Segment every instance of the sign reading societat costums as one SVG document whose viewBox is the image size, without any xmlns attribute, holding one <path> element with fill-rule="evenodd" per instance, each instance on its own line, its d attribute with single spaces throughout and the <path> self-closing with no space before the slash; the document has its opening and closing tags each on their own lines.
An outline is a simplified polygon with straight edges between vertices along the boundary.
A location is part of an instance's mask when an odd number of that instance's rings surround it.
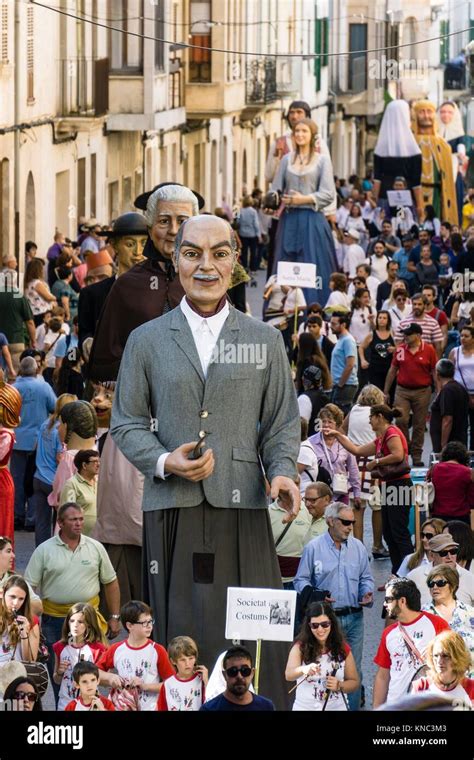
<svg viewBox="0 0 474 760">
<path fill-rule="evenodd" d="M 226 639 L 292 641 L 294 637 L 294 623 L 296 604 L 296 592 L 279 590 L 229 587 L 227 596 Z"/>
</svg>

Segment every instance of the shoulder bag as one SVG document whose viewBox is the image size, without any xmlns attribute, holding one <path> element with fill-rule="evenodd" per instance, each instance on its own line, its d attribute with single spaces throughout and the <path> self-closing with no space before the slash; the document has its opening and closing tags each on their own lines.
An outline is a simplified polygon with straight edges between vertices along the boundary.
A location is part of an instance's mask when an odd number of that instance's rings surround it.
<svg viewBox="0 0 474 760">
<path fill-rule="evenodd" d="M 406 457 L 401 462 L 387 465 L 379 465 L 375 468 L 371 470 L 371 475 L 373 479 L 386 480 L 392 480 L 403 477 L 405 475 L 410 473 L 411 469 Z M 386 433 L 381 443 L 380 452 L 383 455 L 382 451 Z"/>
<path fill-rule="evenodd" d="M 38 696 L 42 698 L 48 689 L 49 681 L 48 671 L 46 665 L 42 662 L 33 660 L 31 661 L 20 660 L 27 672 L 27 677 L 31 678 L 35 684 Z M 15 659 L 15 655 L 18 643 L 12 653 L 11 661 Z M 28 637 L 28 643 L 30 651 L 30 656 L 32 656 L 31 644 Z"/>
</svg>

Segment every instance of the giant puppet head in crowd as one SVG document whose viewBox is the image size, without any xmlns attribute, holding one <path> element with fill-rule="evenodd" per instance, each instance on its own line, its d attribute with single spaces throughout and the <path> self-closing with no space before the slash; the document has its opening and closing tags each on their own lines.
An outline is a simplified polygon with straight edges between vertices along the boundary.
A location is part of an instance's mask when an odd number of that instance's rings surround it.
<svg viewBox="0 0 474 760">
<path fill-rule="evenodd" d="M 413 130 L 422 154 L 422 173 L 421 180 L 424 205 L 433 205 L 438 218 L 448 221 L 452 224 L 458 224 L 458 217 L 456 195 L 452 169 L 451 148 L 447 142 L 437 133 L 436 114 L 436 106 L 430 100 L 420 100 L 413 103 L 412 110 L 414 119 Z"/>
<path fill-rule="evenodd" d="M 110 426 L 111 413 L 115 391 L 116 381 L 111 381 L 107 382 L 103 382 L 94 384 L 94 393 L 91 402 L 96 414 L 99 428 L 104 429 L 108 429 Z"/>
<path fill-rule="evenodd" d="M 118 269 L 117 275 L 121 276 L 133 266 L 142 262 L 145 258 L 143 252 L 148 239 L 148 229 L 146 219 L 141 213 L 133 212 L 129 212 L 118 217 L 114 222 L 112 231 L 105 232 L 115 252 Z"/>
<path fill-rule="evenodd" d="M 203 198 L 196 192 L 178 183 L 162 183 L 149 192 L 144 193 L 136 198 L 134 204 L 137 208 L 144 209 L 146 222 L 150 239 L 145 247 L 143 253 L 145 257 L 170 263 L 173 255 L 174 243 L 179 227 L 187 218 L 197 215 L 205 203 Z"/>
<path fill-rule="evenodd" d="M 10 384 L 5 383 L 2 377 L 0 377 L 0 426 L 3 426 L 7 428 L 16 428 L 20 423 L 20 412 L 22 404 L 22 398 L 18 390 Z"/>
</svg>

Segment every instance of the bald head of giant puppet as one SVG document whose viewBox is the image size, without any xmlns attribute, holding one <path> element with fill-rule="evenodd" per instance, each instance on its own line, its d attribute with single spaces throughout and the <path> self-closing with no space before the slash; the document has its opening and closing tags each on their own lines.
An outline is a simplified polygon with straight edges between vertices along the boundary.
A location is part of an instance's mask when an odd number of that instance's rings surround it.
<svg viewBox="0 0 474 760">
<path fill-rule="evenodd" d="M 237 258 L 237 243 L 235 235 L 229 223 L 224 219 L 211 215 L 199 215 L 187 220 L 182 224 L 176 237 L 174 252 L 174 265 L 184 290 L 188 298 L 201 312 L 214 312 L 230 286 L 233 268 Z"/>
<path fill-rule="evenodd" d="M 192 191 L 185 186 L 171 184 L 157 189 L 148 200 L 145 215 L 150 238 L 158 252 L 166 259 L 172 260 L 175 241 L 180 226 L 188 219 L 198 214 L 198 200 Z"/>
</svg>

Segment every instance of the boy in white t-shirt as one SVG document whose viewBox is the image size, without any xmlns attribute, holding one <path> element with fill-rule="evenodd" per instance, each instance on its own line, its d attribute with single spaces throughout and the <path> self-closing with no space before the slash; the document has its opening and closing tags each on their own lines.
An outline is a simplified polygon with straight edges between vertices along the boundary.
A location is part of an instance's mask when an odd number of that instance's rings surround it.
<svg viewBox="0 0 474 760">
<path fill-rule="evenodd" d="M 72 676 L 74 684 L 79 693 L 77 697 L 69 702 L 65 708 L 65 711 L 116 711 L 112 702 L 98 693 L 99 675 L 99 668 L 91 661 L 81 660 L 73 667 Z"/>
<path fill-rule="evenodd" d="M 199 711 L 205 700 L 205 690 L 208 680 L 208 672 L 205 666 L 196 664 L 198 657 L 198 647 L 192 638 L 185 636 L 180 636 L 173 639 L 168 646 L 168 653 L 170 661 L 177 671 L 175 675 L 170 676 L 164 683 L 158 698 L 158 711 Z"/>
<path fill-rule="evenodd" d="M 113 644 L 99 659 L 97 663 L 100 671 L 100 684 L 117 689 L 138 687 L 139 693 L 139 711 L 157 711 L 157 700 L 164 681 L 174 674 L 174 669 L 170 662 L 165 648 L 150 639 L 154 622 L 151 608 L 143 602 L 132 600 L 125 604 L 121 609 L 120 615 L 122 624 L 129 634 L 127 640 Z M 116 674 L 106 672 L 113 668 Z"/>
</svg>

